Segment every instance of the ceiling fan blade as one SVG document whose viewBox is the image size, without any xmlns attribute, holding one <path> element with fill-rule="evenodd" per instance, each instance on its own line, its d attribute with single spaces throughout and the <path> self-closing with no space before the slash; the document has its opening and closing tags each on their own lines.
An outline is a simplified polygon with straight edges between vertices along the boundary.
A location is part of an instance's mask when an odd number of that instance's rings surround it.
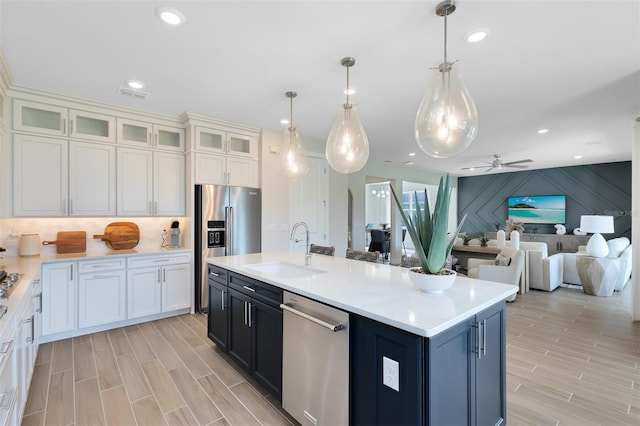
<svg viewBox="0 0 640 426">
<path fill-rule="evenodd" d="M 528 163 L 534 161 L 530 159 L 525 159 L 527 160 L 521 160 L 504 163 L 501 164 L 504 166 L 510 166 L 515 164 L 524 163 Z"/>
<path fill-rule="evenodd" d="M 528 166 L 522 165 L 504 164 L 502 165 L 506 167 L 507 167 L 523 169 L 528 168 Z"/>
</svg>

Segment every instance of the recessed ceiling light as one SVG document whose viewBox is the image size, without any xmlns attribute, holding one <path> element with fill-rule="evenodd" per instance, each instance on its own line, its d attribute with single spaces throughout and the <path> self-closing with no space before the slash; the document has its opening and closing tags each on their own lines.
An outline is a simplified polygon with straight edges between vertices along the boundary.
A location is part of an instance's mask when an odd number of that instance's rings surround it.
<svg viewBox="0 0 640 426">
<path fill-rule="evenodd" d="M 282 119 L 279 121 L 281 122 L 279 123 L 284 125 L 289 124 L 289 120 L 287 119 Z"/>
<path fill-rule="evenodd" d="M 475 43 L 484 40 L 488 35 L 490 31 L 490 29 L 486 28 L 477 28 L 479 29 L 475 29 L 468 33 L 465 37 L 466 40 L 471 43 Z"/>
<path fill-rule="evenodd" d="M 583 155 L 577 154 L 579 155 L 574 155 L 574 159 L 579 159 L 583 158 Z"/>
<path fill-rule="evenodd" d="M 142 82 L 137 80 L 128 80 L 127 83 L 128 86 L 133 89 L 140 90 L 138 89 L 143 89 L 145 86 L 146 85 Z"/>
<path fill-rule="evenodd" d="M 185 16 L 179 11 L 173 8 L 165 7 L 160 7 L 156 9 L 156 15 L 164 22 L 170 25 L 179 25 L 185 22 Z"/>
<path fill-rule="evenodd" d="M 537 131 L 538 134 L 545 134 L 550 130 L 547 128 L 542 128 Z"/>
<path fill-rule="evenodd" d="M 411 158 L 412 157 L 416 155 L 416 153 L 414 152 L 412 152 L 408 154 Z"/>
</svg>

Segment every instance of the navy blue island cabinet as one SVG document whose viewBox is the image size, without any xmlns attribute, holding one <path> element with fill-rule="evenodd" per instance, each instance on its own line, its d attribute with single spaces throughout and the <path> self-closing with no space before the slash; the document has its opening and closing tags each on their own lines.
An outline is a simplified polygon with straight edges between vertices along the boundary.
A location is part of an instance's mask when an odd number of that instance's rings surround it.
<svg viewBox="0 0 640 426">
<path fill-rule="evenodd" d="M 351 380 L 350 423 L 354 425 L 432 425 L 436 426 L 453 425 L 501 425 L 506 423 L 506 410 L 505 303 L 504 300 L 432 337 L 426 338 L 356 315 L 351 317 Z M 382 365 L 385 357 L 398 363 L 398 390 L 383 384 L 385 372 Z"/>
</svg>

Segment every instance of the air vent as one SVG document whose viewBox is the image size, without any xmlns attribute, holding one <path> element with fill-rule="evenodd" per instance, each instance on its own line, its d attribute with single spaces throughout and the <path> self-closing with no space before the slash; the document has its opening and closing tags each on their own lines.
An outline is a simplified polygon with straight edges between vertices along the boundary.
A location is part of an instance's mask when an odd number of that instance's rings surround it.
<svg viewBox="0 0 640 426">
<path fill-rule="evenodd" d="M 119 87 L 119 92 L 124 95 L 135 97 L 140 99 L 144 99 L 149 96 L 149 93 L 144 92 L 124 87 Z"/>
</svg>

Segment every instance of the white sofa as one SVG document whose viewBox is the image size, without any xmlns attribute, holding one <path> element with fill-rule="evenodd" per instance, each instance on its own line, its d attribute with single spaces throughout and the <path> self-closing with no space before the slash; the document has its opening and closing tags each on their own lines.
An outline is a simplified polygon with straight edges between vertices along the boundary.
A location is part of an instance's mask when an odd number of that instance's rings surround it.
<svg viewBox="0 0 640 426">
<path fill-rule="evenodd" d="M 548 279 L 541 290 L 552 291 L 562 283 L 571 284 L 582 285 L 578 271 L 577 264 L 577 260 L 578 256 L 587 256 L 582 245 L 577 253 L 558 253 L 549 257 L 543 262 L 544 266 L 543 272 Z M 609 248 L 609 253 L 606 257 L 602 259 L 603 267 L 607 270 L 615 270 L 614 278 L 615 282 L 614 287 L 614 291 L 621 291 L 629 280 L 631 275 L 632 265 L 632 246 L 628 238 L 624 237 L 620 237 L 606 241 Z"/>
</svg>

